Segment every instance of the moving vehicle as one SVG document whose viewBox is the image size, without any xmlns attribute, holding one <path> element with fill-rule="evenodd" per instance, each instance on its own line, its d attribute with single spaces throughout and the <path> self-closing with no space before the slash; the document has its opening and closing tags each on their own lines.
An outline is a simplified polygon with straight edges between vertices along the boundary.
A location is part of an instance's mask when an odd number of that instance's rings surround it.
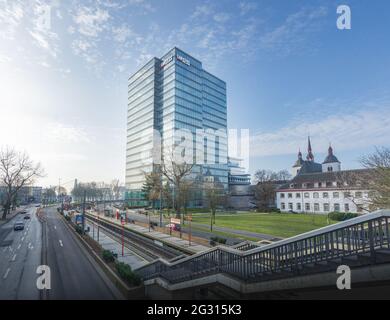
<svg viewBox="0 0 390 320">
<path fill-rule="evenodd" d="M 26 214 L 23 219 L 28 220 L 26 219 L 31 219 L 30 215 L 28 214 Z"/>
<path fill-rule="evenodd" d="M 18 213 L 22 214 L 26 214 L 27 212 L 27 210 L 23 210 Z"/>
<path fill-rule="evenodd" d="M 23 230 L 24 230 L 24 222 L 22 221 L 18 221 L 14 223 L 14 231 Z"/>
</svg>

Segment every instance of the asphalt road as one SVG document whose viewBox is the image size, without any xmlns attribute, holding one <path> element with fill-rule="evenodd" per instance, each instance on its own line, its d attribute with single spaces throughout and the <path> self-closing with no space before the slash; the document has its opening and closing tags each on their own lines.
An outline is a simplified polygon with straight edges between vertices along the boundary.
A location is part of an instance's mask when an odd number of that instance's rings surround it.
<svg viewBox="0 0 390 320">
<path fill-rule="evenodd" d="M 43 250 L 43 259 L 50 268 L 51 272 L 51 290 L 45 290 L 44 299 L 79 300 L 101 300 L 118 299 L 122 298 L 120 294 L 101 269 L 85 250 L 57 212 L 54 207 L 45 209 L 44 214 L 44 219 L 46 222 L 43 226 L 44 237 Z"/>
<path fill-rule="evenodd" d="M 94 300 L 122 299 L 124 298 L 81 244 L 74 234 L 68 227 L 53 207 L 44 209 L 43 222 L 40 221 L 36 215 L 37 207 L 29 207 L 28 214 L 32 219 L 24 220 L 24 214 L 18 214 L 8 222 L 0 226 L 0 300 L 35 300 L 44 299 L 77 300 L 81 299 Z M 41 274 L 37 269 L 40 265 L 47 265 L 50 269 L 50 282 L 51 288 L 47 290 L 38 290 L 37 281 Z M 15 221 L 25 221 L 25 228 L 21 231 L 13 231 Z"/>
<path fill-rule="evenodd" d="M 0 227 L 0 299 L 5 300 L 23 299 L 34 300 L 40 298 L 40 293 L 36 285 L 36 280 L 39 276 L 36 272 L 37 268 L 41 263 L 41 254 L 42 240 L 41 225 L 35 214 L 37 208 L 32 207 L 27 210 L 31 218 L 29 221 L 22 218 L 26 215 L 18 214 L 7 223 Z M 21 231 L 13 231 L 14 222 L 19 220 L 25 221 L 25 229 Z"/>
</svg>

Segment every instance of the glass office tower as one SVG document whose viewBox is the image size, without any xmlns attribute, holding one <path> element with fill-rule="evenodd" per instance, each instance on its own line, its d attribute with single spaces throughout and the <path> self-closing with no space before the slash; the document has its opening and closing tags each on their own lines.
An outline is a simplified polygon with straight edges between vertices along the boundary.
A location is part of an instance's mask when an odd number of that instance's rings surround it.
<svg viewBox="0 0 390 320">
<path fill-rule="evenodd" d="M 183 132 L 187 140 L 192 139 L 192 153 L 195 163 L 192 174 L 189 178 L 194 179 L 201 177 L 207 172 L 211 175 L 227 189 L 228 185 L 227 150 L 226 83 L 204 70 L 200 61 L 177 48 L 173 48 L 160 59 L 154 58 L 128 79 L 129 83 L 126 168 L 126 187 L 130 190 L 140 190 L 145 180 L 144 173 L 153 170 L 154 163 L 153 154 L 158 154 L 157 150 L 161 143 L 163 150 L 167 150 L 184 139 Z"/>
</svg>

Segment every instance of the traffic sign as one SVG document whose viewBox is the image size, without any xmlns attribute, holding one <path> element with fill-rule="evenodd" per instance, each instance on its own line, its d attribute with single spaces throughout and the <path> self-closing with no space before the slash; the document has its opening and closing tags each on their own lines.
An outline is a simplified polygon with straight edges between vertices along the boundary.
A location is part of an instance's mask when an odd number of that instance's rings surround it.
<svg viewBox="0 0 390 320">
<path fill-rule="evenodd" d="M 180 219 L 175 218 L 171 218 L 171 220 L 170 220 L 172 224 L 181 224 L 181 223 Z"/>
</svg>

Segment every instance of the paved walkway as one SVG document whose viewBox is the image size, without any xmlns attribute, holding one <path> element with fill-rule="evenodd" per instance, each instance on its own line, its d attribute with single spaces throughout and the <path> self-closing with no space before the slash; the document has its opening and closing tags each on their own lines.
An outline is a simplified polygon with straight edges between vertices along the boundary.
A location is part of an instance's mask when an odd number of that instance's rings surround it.
<svg viewBox="0 0 390 320">
<path fill-rule="evenodd" d="M 2 225 L 6 223 L 15 217 L 20 211 L 24 210 L 27 206 L 22 206 L 24 207 L 16 208 L 18 209 L 12 211 L 11 213 L 7 214 L 6 219 L 4 220 L 1 219 L 3 213 L 3 209 L 1 207 L 0 214 L 0 225 Z"/>
<path fill-rule="evenodd" d="M 132 230 L 145 235 L 163 243 L 165 243 L 174 247 L 181 248 L 194 253 L 202 252 L 211 248 L 198 244 L 192 242 L 190 246 L 188 240 L 185 240 L 175 237 L 169 235 L 161 232 L 155 231 L 149 231 L 149 228 L 144 227 L 137 225 L 126 223 L 125 228 Z M 118 225 L 121 225 L 120 221 L 113 218 L 107 217 L 103 217 L 100 215 L 100 219 L 109 221 Z M 97 216 L 97 213 L 95 212 L 88 211 L 88 213 Z"/>
</svg>

